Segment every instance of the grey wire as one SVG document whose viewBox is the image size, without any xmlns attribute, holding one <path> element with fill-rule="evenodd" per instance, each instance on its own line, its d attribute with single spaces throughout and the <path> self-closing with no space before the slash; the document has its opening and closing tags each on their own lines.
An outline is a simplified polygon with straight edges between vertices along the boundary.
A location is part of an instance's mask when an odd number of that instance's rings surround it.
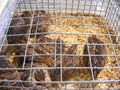
<svg viewBox="0 0 120 90">
<path fill-rule="evenodd" d="M 27 49 L 29 44 L 30 38 L 30 34 L 32 27 L 34 15 L 35 12 L 32 13 L 32 18 L 30 24 L 31 25 L 29 30 L 27 43 L 26 46 L 24 58 L 23 63 L 23 67 L 22 65 L 23 69 L 25 66 L 27 53 Z"/>
</svg>

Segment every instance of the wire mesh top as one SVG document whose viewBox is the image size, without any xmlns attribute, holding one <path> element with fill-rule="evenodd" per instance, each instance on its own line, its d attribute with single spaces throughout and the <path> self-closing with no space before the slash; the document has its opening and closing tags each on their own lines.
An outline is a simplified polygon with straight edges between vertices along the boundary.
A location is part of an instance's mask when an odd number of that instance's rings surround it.
<svg viewBox="0 0 120 90">
<path fill-rule="evenodd" d="M 14 88 L 17 90 L 17 88 L 26 88 L 28 87 L 33 89 L 50 88 L 66 88 L 64 89 L 73 88 L 108 88 L 106 89 L 113 88 L 120 88 L 120 44 L 116 40 L 117 35 L 118 36 L 116 32 L 118 28 L 118 22 L 119 20 L 117 16 L 117 12 L 114 8 L 114 2 L 111 0 L 101 0 L 101 4 L 99 1 L 85 0 L 64 0 L 62 3 L 62 0 L 21 0 L 17 5 L 14 15 L 8 28 L 8 32 L 4 36 L 4 41 L 1 46 L 0 61 L 0 88 L 3 89 L 9 88 L 13 89 Z"/>
</svg>

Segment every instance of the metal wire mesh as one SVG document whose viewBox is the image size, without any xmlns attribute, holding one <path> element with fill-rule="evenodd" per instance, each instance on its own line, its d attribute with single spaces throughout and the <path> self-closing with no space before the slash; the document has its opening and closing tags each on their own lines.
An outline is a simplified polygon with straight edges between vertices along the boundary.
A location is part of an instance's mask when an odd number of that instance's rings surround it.
<svg viewBox="0 0 120 90">
<path fill-rule="evenodd" d="M 113 0 L 19 0 L 16 4 L 15 12 L 10 25 L 7 29 L 6 35 L 4 35 L 4 39 L 0 47 L 1 52 L 0 59 L 0 87 L 2 90 L 11 89 L 9 90 L 28 89 L 32 90 L 48 89 L 62 88 L 65 89 L 110 89 L 119 89 L 120 85 L 120 50 L 119 37 L 118 39 L 119 33 L 119 9 L 116 2 Z"/>
</svg>

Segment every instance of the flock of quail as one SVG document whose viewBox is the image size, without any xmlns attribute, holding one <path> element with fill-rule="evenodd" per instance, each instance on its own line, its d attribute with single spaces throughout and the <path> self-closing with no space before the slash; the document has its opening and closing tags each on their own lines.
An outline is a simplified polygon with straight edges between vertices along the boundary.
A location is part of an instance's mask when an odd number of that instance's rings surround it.
<svg viewBox="0 0 120 90">
<path fill-rule="evenodd" d="M 21 82 L 10 82 L 0 81 L 0 85 L 5 86 L 29 87 L 34 87 L 34 89 L 32 90 L 37 90 L 37 88 L 47 88 L 52 87 L 51 84 L 47 83 L 47 84 L 43 83 L 39 83 L 39 82 L 43 82 L 60 81 L 61 77 L 61 73 L 60 69 L 61 65 L 60 56 L 56 56 L 56 60 L 56 63 L 55 61 L 54 57 L 55 57 L 54 55 L 48 55 L 50 54 L 54 54 L 55 52 L 55 48 L 56 48 L 56 54 L 60 54 L 60 51 L 62 51 L 62 53 L 69 54 L 74 54 L 70 56 L 63 57 L 62 62 L 62 67 L 80 67 L 79 59 L 73 56 L 76 54 L 77 45 L 76 44 L 72 45 L 66 52 L 64 44 L 62 45 L 62 50 L 59 49 L 61 49 L 60 45 L 61 43 L 59 42 L 64 42 L 62 39 L 52 40 L 44 36 L 51 30 L 51 28 L 55 22 L 54 22 L 49 14 L 43 10 L 37 10 L 33 12 L 35 13 L 29 11 L 25 11 L 21 14 L 17 13 L 15 13 L 14 18 L 11 22 L 11 24 L 7 35 L 7 39 L 8 45 L 4 51 L 3 53 L 1 50 L 0 64 L 0 68 L 5 68 L 4 70 L 0 69 L 0 80 L 17 80 L 21 80 Z M 101 55 L 106 53 L 106 50 L 104 45 L 97 45 L 99 44 L 103 44 L 103 42 L 96 37 L 98 36 L 93 35 L 89 36 L 86 44 L 84 47 L 83 54 L 85 54 L 82 59 L 85 67 L 104 67 L 106 57 L 104 56 L 95 56 L 97 55 Z M 74 73 L 76 69 L 63 69 L 62 72 L 62 79 L 65 81 L 70 79 Z M 96 79 L 102 69 L 93 69 L 93 74 L 95 79 Z M 53 69 L 39 69 L 39 67 L 45 68 L 54 67 L 54 62 L 56 65 L 57 66 Z M 45 44 L 43 44 L 47 42 L 54 42 L 53 44 L 49 44 L 49 43 Z M 31 38 L 35 39 L 31 41 L 30 42 Z M 89 54 L 91 54 L 94 56 L 89 56 Z M 9 60 L 11 56 L 12 60 Z M 89 68 L 89 72 L 91 73 L 91 71 Z M 31 81 L 36 81 L 37 83 L 33 82 Z M 55 47 L 55 43 L 57 43 Z M 79 71 L 78 68 L 77 71 Z M 57 69 L 55 68 L 58 67 Z"/>
</svg>

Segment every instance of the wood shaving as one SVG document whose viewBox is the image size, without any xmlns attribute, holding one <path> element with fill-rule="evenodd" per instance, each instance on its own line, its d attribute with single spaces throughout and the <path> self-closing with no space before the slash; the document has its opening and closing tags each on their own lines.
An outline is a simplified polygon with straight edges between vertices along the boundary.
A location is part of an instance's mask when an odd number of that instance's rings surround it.
<svg viewBox="0 0 120 90">
<path fill-rule="evenodd" d="M 88 13 L 80 13 L 68 14 L 70 13 L 64 14 L 66 13 L 57 14 L 51 13 L 51 16 L 57 16 L 56 18 L 52 18 L 52 21 L 56 23 L 56 25 L 49 25 L 47 29 L 49 30 L 46 32 L 51 32 L 55 34 L 46 34 L 43 36 L 50 39 L 53 41 L 59 39 L 61 39 L 64 43 L 68 43 L 64 46 L 68 49 L 64 51 L 67 51 L 70 46 L 71 48 L 72 44 L 78 44 L 76 48 L 76 54 L 82 55 L 83 53 L 83 48 L 87 41 L 87 38 L 92 34 L 96 35 L 98 39 L 99 39 L 106 44 L 116 44 L 116 46 L 108 45 L 106 45 L 106 50 L 107 54 L 112 55 L 119 55 L 120 53 L 120 49 L 116 42 L 115 41 L 115 37 L 111 36 L 109 36 L 109 34 L 114 35 L 115 33 L 115 31 L 111 30 L 113 29 L 109 27 L 108 22 L 103 19 L 105 18 L 101 16 Z M 120 57 L 115 58 L 115 56 L 108 56 L 106 59 L 104 68 L 99 74 L 97 78 L 97 80 L 101 80 L 99 81 L 106 80 L 120 80 L 120 71 L 118 68 L 114 68 L 110 69 L 109 67 L 118 67 L 118 61 L 120 64 Z M 86 69 L 82 69 L 78 71 L 80 72 L 76 72 L 75 75 L 68 80 L 67 81 L 82 81 L 92 80 L 91 75 Z M 99 83 L 95 85 L 95 88 L 110 88 L 108 87 L 119 88 L 120 86 L 120 85 L 115 83 L 111 84 L 104 83 L 100 84 Z M 70 85 L 66 85 L 67 88 L 91 88 L 92 86 L 92 84 L 84 84 L 80 85 L 76 84 L 68 84 Z M 65 85 L 54 85 L 51 87 L 64 88 L 65 86 Z M 11 47 L 11 50 L 8 50 L 7 54 L 10 55 L 14 53 Z M 29 44 L 32 44 L 34 41 L 33 37 L 29 39 Z M 107 35 L 102 36 L 99 34 L 105 34 Z M 82 56 L 79 58 L 82 62 Z M 82 64 L 79 66 L 83 66 L 83 63 L 79 63 Z M 12 59 L 11 62 L 13 62 Z M 27 66 L 30 67 L 30 66 L 31 65 Z M 61 16 L 63 17 L 60 17 Z M 46 46 L 47 48 L 47 45 Z M 9 52 L 10 51 L 12 52 Z M 13 60 L 13 57 L 12 58 Z"/>
</svg>

